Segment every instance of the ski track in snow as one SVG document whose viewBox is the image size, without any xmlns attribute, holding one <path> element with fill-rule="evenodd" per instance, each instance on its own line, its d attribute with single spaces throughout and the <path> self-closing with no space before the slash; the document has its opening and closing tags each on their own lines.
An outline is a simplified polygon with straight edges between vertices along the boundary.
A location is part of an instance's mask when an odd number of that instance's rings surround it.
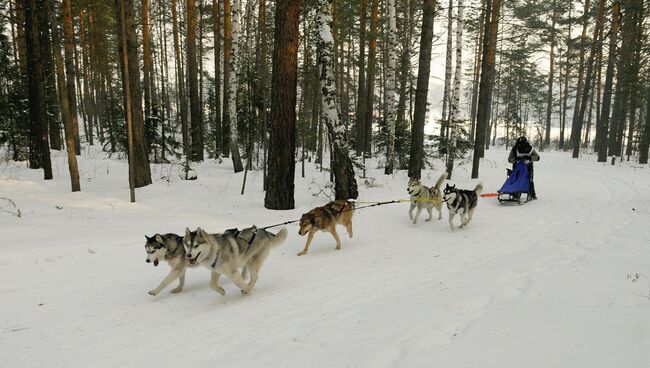
<svg viewBox="0 0 650 368">
<path fill-rule="evenodd" d="M 164 262 L 156 269 L 145 263 L 144 234 L 182 232 L 186 226 L 217 232 L 231 227 L 262 226 L 293 219 L 328 200 L 308 193 L 312 181 L 323 187 L 329 175 L 308 164 L 307 178 L 296 177 L 296 211 L 265 211 L 259 171 L 250 173 L 245 196 L 239 196 L 242 174 L 232 174 L 230 165 L 208 162 L 196 165 L 199 180 L 187 183 L 178 179 L 179 165 L 152 165 L 155 184 L 137 191 L 138 204 L 129 204 L 125 164 L 91 151 L 80 161 L 83 193 L 69 193 L 64 154 L 54 155 L 55 181 L 40 181 L 41 173 L 10 162 L 0 173 L 0 195 L 14 200 L 23 212 L 23 218 L 0 212 L 3 239 L 0 254 L 0 357 L 0 367 L 115 367 L 119 366 L 316 367 L 571 367 L 650 367 L 650 301 L 636 294 L 644 293 L 644 283 L 632 284 L 625 276 L 636 271 L 650 276 L 650 171 L 623 163 L 616 166 L 597 164 L 592 155 L 576 160 L 561 152 L 543 152 L 535 171 L 539 200 L 520 206 L 499 205 L 494 198 L 482 198 L 471 225 L 451 233 L 444 208 L 442 220 L 422 221 L 415 226 L 408 220 L 408 203 L 359 210 L 355 215 L 353 240 L 341 228 L 342 250 L 336 251 L 330 234 L 317 233 L 308 256 L 296 257 L 307 239 L 297 236 L 297 226 L 290 224 L 288 241 L 272 250 L 253 293 L 245 296 L 224 276 L 225 298 L 209 289 L 209 273 L 205 268 L 189 269 L 183 293 L 169 294 L 173 284 L 155 298 L 147 294 L 170 270 Z M 387 178 L 378 168 L 367 170 L 377 186 L 360 188 L 360 200 L 380 201 L 407 197 L 404 171 Z M 505 179 L 507 150 L 489 149 L 480 170 L 486 193 L 496 191 Z M 470 164 L 460 163 L 451 182 L 472 189 L 478 181 L 469 179 Z M 422 174 L 431 185 L 441 172 L 432 169 Z"/>
</svg>

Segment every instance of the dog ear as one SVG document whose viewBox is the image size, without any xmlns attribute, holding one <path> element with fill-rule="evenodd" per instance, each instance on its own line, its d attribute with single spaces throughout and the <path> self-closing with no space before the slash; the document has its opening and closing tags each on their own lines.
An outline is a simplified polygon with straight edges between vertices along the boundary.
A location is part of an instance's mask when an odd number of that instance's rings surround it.
<svg viewBox="0 0 650 368">
<path fill-rule="evenodd" d="M 164 243 L 163 239 L 160 234 L 156 234 L 155 237 L 156 242 L 161 243 L 161 244 Z"/>
<path fill-rule="evenodd" d="M 196 232 L 198 236 L 203 236 L 205 235 L 205 231 L 202 228 L 198 227 L 197 228 Z"/>
<path fill-rule="evenodd" d="M 191 231 L 189 230 L 190 229 L 186 227 L 185 231 L 185 235 L 186 237 L 190 237 L 191 235 Z"/>
<path fill-rule="evenodd" d="M 146 235 L 145 234 L 145 239 L 146 237 L 147 241 L 150 241 L 152 239 Z"/>
</svg>

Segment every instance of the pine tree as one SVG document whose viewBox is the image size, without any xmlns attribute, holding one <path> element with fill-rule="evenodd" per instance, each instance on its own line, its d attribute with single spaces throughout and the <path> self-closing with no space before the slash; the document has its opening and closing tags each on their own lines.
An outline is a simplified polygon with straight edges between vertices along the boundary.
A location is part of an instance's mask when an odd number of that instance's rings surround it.
<svg viewBox="0 0 650 368">
<path fill-rule="evenodd" d="M 118 25 L 125 32 L 120 32 L 120 37 L 127 36 L 124 40 L 120 38 L 120 43 L 126 43 L 126 48 L 119 48 L 121 57 L 122 67 L 127 69 L 128 73 L 122 73 L 122 81 L 123 85 L 127 84 L 126 76 L 128 79 L 129 93 L 126 93 L 126 86 L 123 88 L 125 111 L 130 110 L 131 118 L 131 129 L 132 149 L 130 155 L 133 168 L 133 185 L 137 188 L 152 184 L 149 163 L 148 152 L 146 148 L 144 123 L 142 105 L 142 92 L 140 80 L 137 37 L 133 17 L 133 5 L 132 0 L 119 0 L 118 13 L 120 15 Z M 126 57 L 123 55 L 126 50 Z M 125 58 L 128 62 L 124 63 Z"/>
<path fill-rule="evenodd" d="M 296 110 L 297 88 L 297 72 L 300 0 L 281 0 L 276 3 L 275 22 L 275 43 L 273 54 L 273 63 L 271 101 L 269 154 L 268 161 L 268 184 L 265 199 L 265 208 L 283 210 L 294 208 L 295 146 L 296 142 Z"/>
<path fill-rule="evenodd" d="M 423 7 L 422 29 L 421 34 L 419 62 L 416 94 L 415 101 L 415 112 L 413 121 L 409 167 L 409 176 L 413 178 L 420 178 L 424 159 L 424 127 L 427 104 L 428 87 L 430 72 L 430 67 L 433 33 L 433 27 L 435 11 L 435 0 L 424 0 Z"/>
<path fill-rule="evenodd" d="M 496 47 L 501 5 L 501 0 L 487 0 L 485 16 L 486 22 L 482 60 L 480 85 L 477 116 L 476 133 L 474 148 L 472 171 L 471 178 L 477 178 L 479 174 L 479 168 L 480 160 L 483 156 L 486 137 L 486 129 L 489 124 L 493 85 L 494 81 L 495 63 Z"/>
<path fill-rule="evenodd" d="M 66 148 L 71 182 L 72 192 L 81 191 L 78 168 L 78 165 L 75 153 L 74 142 L 74 137 L 72 133 L 72 122 L 70 106 L 68 99 L 67 85 L 65 80 L 63 60 L 61 53 L 60 34 L 59 28 L 57 24 L 53 22 L 52 27 L 52 43 L 53 55 L 57 77 L 58 94 L 61 108 L 61 113 L 64 125 L 64 129 Z"/>
<path fill-rule="evenodd" d="M 41 32 L 43 18 L 42 13 L 46 10 L 42 0 L 25 0 L 24 7 L 25 31 L 27 70 L 30 129 L 30 169 L 44 168 L 44 180 L 52 179 L 52 168 L 50 158 L 50 154 L 46 108 L 45 81 L 43 61 L 43 44 L 50 41 L 43 39 Z"/>
</svg>

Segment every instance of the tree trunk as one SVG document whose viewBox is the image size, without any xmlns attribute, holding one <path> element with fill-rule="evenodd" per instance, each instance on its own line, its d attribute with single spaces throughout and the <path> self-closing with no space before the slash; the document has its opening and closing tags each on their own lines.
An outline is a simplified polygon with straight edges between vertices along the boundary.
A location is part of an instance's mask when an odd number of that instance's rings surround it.
<svg viewBox="0 0 650 368">
<path fill-rule="evenodd" d="M 560 124 L 559 149 L 563 150 L 565 141 L 565 131 L 566 123 L 567 107 L 569 92 L 569 88 L 568 88 L 571 70 L 569 58 L 571 45 L 572 35 L 572 22 L 569 22 L 567 35 L 565 57 L 566 55 L 565 67 L 564 90 L 564 96 L 561 95 L 562 101 L 561 109 L 562 113 Z M 573 7 L 573 2 L 569 2 L 569 7 L 568 18 L 571 19 Z"/>
<path fill-rule="evenodd" d="M 328 127 L 333 156 L 334 157 L 332 171 L 335 177 L 335 185 L 336 199 L 356 199 L 358 195 L 357 185 L 352 164 L 345 139 L 345 128 L 340 122 L 336 99 L 336 88 L 334 75 L 333 42 L 331 23 L 332 23 L 332 0 L 318 0 L 318 13 L 317 17 L 318 29 L 318 41 L 319 63 L 322 109 L 322 118 Z"/>
<path fill-rule="evenodd" d="M 614 74 L 614 67 L 617 51 L 617 39 L 621 16 L 620 9 L 620 1 L 615 1 L 612 6 L 612 21 L 610 33 L 610 37 L 608 61 L 606 72 L 605 84 L 603 90 L 603 103 L 600 118 L 597 122 L 597 137 L 596 146 L 598 146 L 598 162 L 607 162 L 608 135 L 610 116 L 611 97 Z"/>
<path fill-rule="evenodd" d="M 153 112 L 153 77 L 153 65 L 151 47 L 151 42 L 150 7 L 150 0 L 142 0 L 142 20 L 143 64 L 143 78 L 142 82 L 144 95 L 144 114 L 145 128 L 148 133 L 147 136 L 151 138 L 155 136 L 153 127 L 155 118 Z M 150 147 L 153 142 L 148 142 Z"/>
<path fill-rule="evenodd" d="M 265 199 L 265 207 L 269 209 L 285 210 L 294 208 L 294 190 L 296 135 L 297 64 L 299 41 L 300 0 L 280 0 L 276 3 L 275 20 L 275 42 L 273 54 L 273 62 L 270 123 L 270 137 L 268 157 L 268 184 Z"/>
<path fill-rule="evenodd" d="M 626 11 L 623 13 L 621 29 L 622 42 L 617 67 L 617 77 L 616 90 L 609 134 L 609 141 L 608 154 L 611 156 L 621 156 L 622 152 L 622 144 L 626 118 L 628 114 L 631 90 L 631 81 L 634 77 L 631 69 L 632 61 L 634 54 L 634 42 L 635 38 L 634 31 L 636 27 L 638 0 L 626 2 L 622 2 L 623 8 Z"/>
<path fill-rule="evenodd" d="M 128 44 L 130 30 L 127 28 L 133 24 L 129 22 L 129 11 L 132 4 L 127 4 L 125 0 L 115 0 L 117 8 L 118 28 L 119 39 L 120 61 L 122 68 L 122 77 L 125 119 L 127 123 L 128 153 L 129 165 L 129 177 L 130 199 L 132 203 L 135 202 L 135 173 L 136 169 L 134 147 L 133 117 L 132 110 L 133 106 L 131 86 L 132 77 L 130 74 L 131 71 L 129 54 L 131 50 Z"/>
<path fill-rule="evenodd" d="M 237 79 L 238 59 L 240 20 L 240 0 L 233 0 L 232 5 L 230 37 L 226 36 L 226 39 L 230 39 L 229 75 L 228 88 L 228 101 L 227 108 L 229 113 L 228 118 L 230 145 L 230 152 L 232 157 L 234 172 L 238 172 L 243 171 L 243 167 L 238 146 L 238 138 L 237 93 L 238 83 Z M 225 26 L 228 27 L 228 22 Z"/>
<path fill-rule="evenodd" d="M 366 102 L 365 100 L 366 106 L 364 113 L 364 122 L 363 126 L 364 130 L 364 137 L 363 141 L 364 145 L 364 151 L 366 156 L 370 156 L 371 152 L 373 112 L 376 66 L 377 33 L 378 23 L 378 0 L 371 0 L 371 20 L 370 24 L 368 62 L 367 71 Z"/>
<path fill-rule="evenodd" d="M 223 95 L 223 102 L 222 133 L 223 142 L 222 143 L 223 153 L 225 157 L 230 157 L 230 107 L 230 103 L 229 101 L 231 96 L 230 91 L 231 66 L 232 44 L 232 5 L 231 0 L 224 0 L 224 40 L 223 44 L 224 50 L 224 60 Z"/>
<path fill-rule="evenodd" d="M 604 23 L 605 0 L 600 0 L 598 14 L 596 20 L 596 24 L 589 56 L 587 63 L 587 70 L 583 93 L 581 97 L 582 103 L 577 117 L 573 119 L 574 123 L 572 127 L 572 146 L 573 150 L 572 155 L 573 158 L 578 158 L 579 154 L 581 140 L 582 126 L 584 121 L 587 104 L 593 76 L 593 68 L 597 52 L 598 42 L 598 35 Z"/>
<path fill-rule="evenodd" d="M 125 23 L 117 25 L 121 28 L 125 30 L 126 39 L 120 39 L 120 43 L 126 43 L 126 56 L 123 55 L 124 48 L 120 48 L 120 60 L 128 59 L 128 63 L 122 65 L 123 68 L 128 68 L 128 73 L 123 73 L 123 84 L 127 83 L 124 77 L 128 76 L 129 95 L 125 94 L 125 112 L 130 110 L 132 144 L 131 159 L 131 165 L 133 165 L 133 185 L 137 188 L 151 184 L 151 178 L 148 155 L 146 147 L 145 135 L 142 104 L 142 92 L 140 82 L 140 78 L 138 52 L 138 46 L 134 21 L 133 16 L 133 5 L 132 0 L 119 0 L 118 13 L 124 17 L 117 18 Z M 122 31 L 118 34 L 122 35 Z"/>
<path fill-rule="evenodd" d="M 61 52 L 60 33 L 58 25 L 53 23 L 52 26 L 52 42 L 53 54 L 58 83 L 58 92 L 61 109 L 62 120 L 63 118 L 67 154 L 71 183 L 72 192 L 80 191 L 80 181 L 78 169 L 78 165 L 75 153 L 74 144 L 74 138 L 72 132 L 72 121 L 70 113 L 70 107 L 68 99 L 68 95 L 67 86 L 65 81 L 64 68 Z"/>
<path fill-rule="evenodd" d="M 471 124 L 469 140 L 473 144 L 475 140 L 476 118 L 477 113 L 478 93 L 480 76 L 481 58 L 483 51 L 483 39 L 485 23 L 486 0 L 481 0 L 481 12 L 479 20 L 479 29 L 478 33 L 476 50 L 472 92 L 471 108 L 470 112 L 471 116 Z"/>
<path fill-rule="evenodd" d="M 450 140 L 447 167 L 448 178 L 451 179 L 453 171 L 456 153 L 457 127 L 459 119 L 459 113 L 460 85 L 462 74 L 462 53 L 463 41 L 462 39 L 464 23 L 464 7 L 463 0 L 458 0 L 456 38 L 456 62 L 454 79 L 454 83 L 451 101 L 451 117 L 449 126 L 451 130 L 450 135 Z M 489 142 L 489 138 L 485 140 Z"/>
<path fill-rule="evenodd" d="M 578 82 L 576 92 L 576 100 L 574 106 L 574 110 L 572 118 L 571 135 L 571 144 L 573 149 L 579 149 L 581 135 L 579 130 L 580 124 L 579 120 L 581 108 L 583 104 L 583 99 L 585 63 L 584 57 L 585 53 L 586 33 L 589 19 L 587 15 L 589 11 L 590 0 L 585 0 L 582 18 L 583 18 L 583 27 L 580 39 L 579 47 L 580 51 L 578 73 Z M 576 157 L 577 153 L 573 153 Z"/>
<path fill-rule="evenodd" d="M 365 70 L 366 70 L 365 56 L 366 30 L 366 22 L 367 0 L 360 0 L 360 43 L 359 41 L 360 52 L 358 62 L 358 89 L 357 100 L 356 123 L 356 152 L 357 156 L 361 155 L 365 148 L 365 128 L 366 100 L 367 94 L 365 90 L 366 86 Z"/>
<path fill-rule="evenodd" d="M 643 40 L 644 36 L 643 32 L 644 14 L 643 1 L 637 1 L 631 4 L 634 8 L 635 21 L 633 47 L 633 57 L 629 64 L 630 71 L 629 75 L 630 85 L 630 120 L 628 125 L 628 129 L 626 149 L 626 155 L 629 162 L 634 146 L 634 135 L 636 120 L 636 112 L 639 102 L 639 94 L 640 90 L 639 81 L 639 75 L 642 56 Z"/>
<path fill-rule="evenodd" d="M 214 126 L 215 153 L 215 157 L 219 158 L 222 152 L 221 123 L 221 85 L 222 87 L 221 73 L 221 8 L 219 0 L 213 0 L 212 4 L 213 8 L 213 14 L 214 56 L 214 75 L 215 110 L 213 126 Z"/>
<path fill-rule="evenodd" d="M 53 63 L 52 47 L 50 39 L 51 15 L 52 11 L 51 0 L 43 0 L 42 5 L 44 8 L 39 13 L 39 21 L 42 34 L 41 37 L 43 40 L 42 50 L 45 84 L 46 111 L 47 113 L 46 117 L 49 135 L 49 143 L 51 148 L 57 150 L 61 150 L 63 145 L 60 133 L 59 106 L 57 101 L 56 78 L 55 69 Z"/>
<path fill-rule="evenodd" d="M 452 71 L 453 41 L 453 0 L 449 0 L 447 18 L 447 40 L 446 47 L 445 70 L 445 75 L 442 106 L 441 125 L 441 132 L 440 137 L 442 142 L 449 132 L 447 132 L 449 125 L 449 116 L 448 111 L 449 109 L 452 79 Z"/>
<path fill-rule="evenodd" d="M 26 46 L 29 116 L 30 122 L 29 126 L 30 142 L 30 169 L 44 168 L 44 180 L 52 180 L 52 170 L 50 158 L 46 112 L 45 79 L 43 61 L 43 44 L 50 41 L 42 39 L 41 30 L 42 11 L 45 11 L 42 1 L 34 0 L 24 0 L 25 37 Z"/>
<path fill-rule="evenodd" d="M 648 164 L 648 159 L 650 144 L 650 93 L 647 93 L 646 104 L 647 111 L 645 118 L 645 125 L 641 132 L 639 143 L 639 164 Z"/>
<path fill-rule="evenodd" d="M 81 74 L 83 78 L 83 88 L 82 86 L 83 94 L 84 108 L 87 118 L 87 137 L 89 145 L 94 145 L 93 134 L 93 113 L 91 105 L 91 101 L 89 87 L 90 76 L 89 75 L 89 64 L 87 43 L 85 21 L 85 14 L 82 8 L 79 12 L 80 26 L 79 24 L 81 43 Z"/>
<path fill-rule="evenodd" d="M 546 118 L 546 127 L 542 149 L 546 148 L 550 146 L 551 124 L 552 118 L 553 92 L 553 88 L 555 65 L 555 56 L 556 34 L 556 23 L 557 19 L 556 4 L 556 0 L 554 0 L 552 5 L 553 9 L 550 42 L 550 51 L 549 56 L 550 62 L 549 67 L 548 90 L 547 95 Z"/>
<path fill-rule="evenodd" d="M 173 23 L 174 45 L 175 54 L 178 91 L 178 96 L 180 108 L 180 117 L 182 134 L 183 150 L 187 159 L 191 156 L 190 138 L 189 134 L 187 118 L 187 98 L 185 90 L 185 74 L 182 61 L 177 10 L 176 0 L 172 0 L 172 4 L 171 6 Z"/>
<path fill-rule="evenodd" d="M 423 7 L 422 30 L 421 35 L 417 87 L 415 101 L 415 110 L 412 129 L 409 168 L 409 176 L 415 178 L 420 178 L 424 159 L 424 125 L 427 108 L 428 85 L 429 83 L 431 54 L 432 46 L 434 17 L 435 13 L 435 0 L 424 0 Z"/>
<path fill-rule="evenodd" d="M 477 117 L 476 136 L 474 147 L 473 161 L 471 178 L 478 178 L 480 160 L 483 156 L 486 137 L 486 128 L 489 124 L 491 103 L 495 68 L 495 60 L 497 37 L 500 14 L 501 0 L 487 0 L 486 21 L 490 18 L 489 25 L 485 30 L 480 83 Z"/>
<path fill-rule="evenodd" d="M 186 41 L 187 53 L 188 82 L 190 99 L 191 135 L 191 157 L 192 161 L 203 161 L 203 144 L 201 134 L 201 121 L 199 96 L 197 76 L 198 72 L 196 56 L 196 13 L 195 0 L 186 0 L 187 22 L 187 37 Z"/>
<path fill-rule="evenodd" d="M 386 160 L 385 174 L 389 175 L 393 174 L 395 163 L 395 128 L 397 117 L 397 77 L 396 73 L 397 49 L 398 46 L 397 35 L 396 0 L 388 0 L 388 46 L 387 44 L 388 51 L 387 81 L 386 92 L 386 100 L 387 107 L 386 118 L 388 126 L 388 138 Z"/>
<path fill-rule="evenodd" d="M 63 13 L 64 35 L 64 49 L 65 65 L 67 82 L 68 98 L 70 106 L 70 110 L 73 139 L 74 137 L 75 154 L 80 156 L 80 146 L 79 129 L 77 113 L 77 104 L 75 80 L 77 73 L 74 62 L 74 51 L 75 43 L 72 19 L 71 4 L 71 0 L 63 0 Z"/>
</svg>

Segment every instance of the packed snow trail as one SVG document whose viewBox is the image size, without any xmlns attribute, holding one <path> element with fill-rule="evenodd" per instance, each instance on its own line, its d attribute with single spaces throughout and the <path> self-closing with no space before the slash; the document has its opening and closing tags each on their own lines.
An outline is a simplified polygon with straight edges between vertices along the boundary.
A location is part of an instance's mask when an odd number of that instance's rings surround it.
<svg viewBox="0 0 650 368">
<path fill-rule="evenodd" d="M 180 294 L 169 294 L 173 284 L 156 297 L 146 294 L 170 271 L 164 262 L 157 269 L 145 263 L 144 235 L 201 227 L 213 232 L 254 224 L 264 226 L 298 218 L 300 214 L 327 202 L 326 197 L 311 195 L 324 187 L 329 174 L 308 166 L 307 178 L 296 177 L 296 211 L 264 210 L 261 173 L 249 173 L 248 193 L 239 196 L 242 175 L 231 173 L 231 167 L 208 162 L 195 166 L 200 179 L 190 182 L 178 180 L 179 165 L 152 165 L 155 184 L 137 191 L 137 204 L 129 204 L 126 164 L 90 150 L 80 161 L 83 193 L 70 193 L 64 155 L 54 156 L 55 181 L 40 181 L 40 173 L 15 163 L 0 164 L 0 196 L 13 199 L 23 214 L 22 218 L 0 212 L 2 239 L 0 246 L 0 367 L 113 367 L 117 366 L 318 367 L 647 367 L 650 357 L 650 293 L 643 280 L 633 284 L 626 276 L 637 272 L 650 276 L 650 168 L 625 163 L 614 166 L 597 164 L 592 156 L 576 160 L 561 152 L 544 153 L 534 169 L 539 200 L 522 205 L 499 205 L 495 198 L 482 198 L 469 228 L 450 231 L 445 208 L 442 220 L 412 224 L 408 218 L 408 204 L 394 204 L 357 211 L 354 217 L 354 239 L 341 232 L 342 250 L 336 251 L 330 234 L 318 233 L 307 256 L 297 257 L 306 239 L 297 235 L 297 225 L 288 225 L 288 241 L 273 250 L 261 271 L 260 280 L 250 295 L 244 296 L 224 277 L 225 298 L 209 289 L 209 272 L 203 268 L 187 270 L 186 286 Z M 406 197 L 406 173 L 384 176 L 383 169 L 367 170 L 374 179 L 360 179 L 360 201 L 386 201 Z M 507 151 L 491 149 L 481 164 L 481 179 L 487 192 L 497 191 L 505 179 Z M 461 163 L 455 170 L 453 184 L 472 189 L 478 181 L 469 179 L 469 165 Z M 445 166 L 437 161 L 438 170 L 423 172 L 423 181 L 431 186 Z"/>
</svg>

